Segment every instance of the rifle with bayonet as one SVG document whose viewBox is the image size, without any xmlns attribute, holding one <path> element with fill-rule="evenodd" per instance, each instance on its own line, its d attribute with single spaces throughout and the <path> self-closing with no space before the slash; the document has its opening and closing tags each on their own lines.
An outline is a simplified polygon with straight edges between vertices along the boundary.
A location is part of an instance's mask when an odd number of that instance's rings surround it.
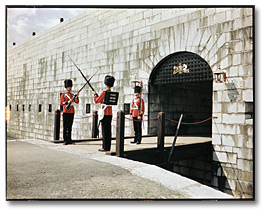
<svg viewBox="0 0 270 216">
<path fill-rule="evenodd" d="M 67 105 L 66 106 L 67 111 L 71 105 L 71 104 L 75 99 L 76 98 L 78 93 L 80 93 L 81 90 L 88 84 L 91 88 L 94 92 L 95 91 L 90 83 L 89 83 L 90 81 L 99 70 L 99 67 L 98 69 L 87 81 L 87 79 L 83 74 L 81 71 L 73 61 L 72 61 L 77 68 L 81 73 L 85 79 L 86 81 L 86 82 L 77 93 L 77 95 L 76 93 Z M 70 57 L 69 58 L 72 60 Z"/>
<path fill-rule="evenodd" d="M 86 81 L 87 83 L 85 84 L 88 84 L 92 90 L 93 91 L 95 91 L 91 84 L 89 83 L 91 82 L 89 82 L 91 79 L 89 81 L 87 79 L 84 75 L 80 69 L 71 58 L 69 55 L 68 56 L 78 70 Z M 97 71 L 91 78 L 97 73 L 99 69 Z"/>
</svg>

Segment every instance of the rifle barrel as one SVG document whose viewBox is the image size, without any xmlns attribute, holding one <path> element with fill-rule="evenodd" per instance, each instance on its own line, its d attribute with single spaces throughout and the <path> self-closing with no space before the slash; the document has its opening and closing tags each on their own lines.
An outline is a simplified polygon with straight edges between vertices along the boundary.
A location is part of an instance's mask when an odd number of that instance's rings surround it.
<svg viewBox="0 0 270 216">
<path fill-rule="evenodd" d="M 99 69 L 91 76 L 89 80 L 87 80 L 87 79 L 80 69 L 71 58 L 69 55 L 68 56 L 78 70 L 81 74 L 87 83 L 82 87 L 83 89 L 85 85 L 88 84 L 92 90 L 93 91 L 95 91 L 91 84 L 90 85 L 90 81 L 95 74 L 99 71 Z"/>
</svg>

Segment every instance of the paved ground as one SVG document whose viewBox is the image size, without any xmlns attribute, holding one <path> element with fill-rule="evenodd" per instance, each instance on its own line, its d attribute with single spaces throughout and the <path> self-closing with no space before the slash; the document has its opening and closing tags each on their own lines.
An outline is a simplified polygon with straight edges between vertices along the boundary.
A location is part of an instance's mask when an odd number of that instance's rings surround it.
<svg viewBox="0 0 270 216">
<path fill-rule="evenodd" d="M 225 194 L 191 180 L 165 170 L 155 166 L 107 155 L 103 153 L 94 152 L 81 146 L 71 145 L 66 146 L 38 140 L 11 140 L 7 142 L 7 199 L 148 199 L 168 199 L 209 198 L 213 199 L 218 198 L 233 198 Z"/>
</svg>

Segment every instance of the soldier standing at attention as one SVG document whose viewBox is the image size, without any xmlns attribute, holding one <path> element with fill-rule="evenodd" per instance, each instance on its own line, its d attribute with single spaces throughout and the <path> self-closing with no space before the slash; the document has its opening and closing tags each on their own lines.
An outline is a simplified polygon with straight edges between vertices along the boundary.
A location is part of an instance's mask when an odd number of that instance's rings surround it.
<svg viewBox="0 0 270 216">
<path fill-rule="evenodd" d="M 111 87 L 113 87 L 115 79 L 113 76 L 108 75 L 106 76 L 105 77 L 104 82 L 106 90 L 101 93 L 99 97 L 95 90 L 94 93 L 94 102 L 97 103 L 101 103 L 102 109 L 102 111 L 100 108 L 99 112 L 104 112 L 104 116 L 103 119 L 100 119 L 102 127 L 102 132 L 103 142 L 102 149 L 100 149 L 98 150 L 103 152 L 107 151 L 110 151 L 111 147 L 111 132 L 112 112 L 112 106 L 106 105 L 104 104 L 104 100 L 106 92 L 111 91 Z"/>
<path fill-rule="evenodd" d="M 139 144 L 141 143 L 142 135 L 142 121 L 141 121 L 143 117 L 145 107 L 144 105 L 144 101 L 141 97 L 141 87 L 139 86 L 135 86 L 134 92 L 135 96 L 133 99 L 131 104 L 130 115 L 132 115 L 133 119 L 133 123 L 135 135 L 134 141 L 130 142 L 133 144 Z"/>
<path fill-rule="evenodd" d="M 72 99 L 74 95 L 71 93 L 72 87 L 72 80 L 68 79 L 70 80 L 65 80 L 64 83 L 66 89 L 66 93 L 63 93 L 61 96 L 60 101 L 60 105 L 63 106 L 63 133 L 64 145 L 72 144 L 76 144 L 71 140 L 72 127 L 74 116 L 75 111 L 71 101 Z M 75 94 L 77 95 L 74 101 L 77 105 L 79 102 L 79 97 L 78 99 L 79 93 Z M 71 107 L 70 105 L 69 109 L 66 109 L 66 105 L 67 105 L 71 102 Z"/>
</svg>

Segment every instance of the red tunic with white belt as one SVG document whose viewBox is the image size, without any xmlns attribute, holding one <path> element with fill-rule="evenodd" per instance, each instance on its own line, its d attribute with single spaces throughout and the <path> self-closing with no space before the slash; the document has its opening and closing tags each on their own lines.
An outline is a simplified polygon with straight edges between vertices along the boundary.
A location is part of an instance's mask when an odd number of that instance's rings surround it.
<svg viewBox="0 0 270 216">
<path fill-rule="evenodd" d="M 73 98 L 74 94 L 67 92 L 65 94 L 64 92 L 61 96 L 60 101 L 60 105 L 63 106 L 63 113 L 75 113 L 74 107 L 71 103 L 71 105 L 68 110 L 67 110 L 65 106 L 68 101 Z M 74 101 L 77 105 L 79 103 L 79 99 L 76 97 L 74 100 Z"/>
<path fill-rule="evenodd" d="M 106 105 L 104 104 L 104 100 L 106 92 L 107 91 L 103 91 L 98 97 L 97 94 L 94 96 L 94 102 L 96 103 L 100 103 Z M 104 115 L 112 115 L 112 106 L 108 106 L 108 104 L 104 111 Z"/>
<path fill-rule="evenodd" d="M 139 108 L 140 98 L 133 98 L 130 110 L 130 112 L 132 115 L 132 117 L 136 117 L 140 116 L 138 115 L 143 116 L 145 108 L 144 104 L 144 100 L 142 98 L 141 101 L 141 106 L 139 111 Z"/>
</svg>

